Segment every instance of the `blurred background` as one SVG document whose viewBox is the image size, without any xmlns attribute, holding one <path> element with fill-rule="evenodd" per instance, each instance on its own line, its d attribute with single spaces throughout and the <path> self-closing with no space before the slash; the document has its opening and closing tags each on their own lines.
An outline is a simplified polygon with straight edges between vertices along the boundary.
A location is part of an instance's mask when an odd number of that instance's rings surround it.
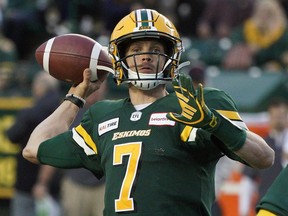
<svg viewBox="0 0 288 216">
<path fill-rule="evenodd" d="M 34 77 L 41 69 L 35 60 L 34 53 L 36 48 L 51 37 L 68 33 L 78 33 L 86 35 L 98 41 L 102 45 L 107 46 L 111 32 L 118 21 L 132 10 L 139 8 L 148 8 L 155 9 L 169 18 L 175 25 L 183 40 L 185 51 L 182 56 L 182 61 L 191 61 L 190 66 L 182 69 L 184 73 L 190 74 L 195 81 L 226 91 L 234 99 L 243 119 L 249 128 L 264 137 L 268 135 L 271 126 L 268 110 L 271 99 L 278 97 L 288 99 L 288 29 L 287 20 L 288 2 L 284 0 L 150 0 L 133 1 L 127 0 L 0 0 L 0 215 L 9 215 L 9 206 L 14 193 L 14 187 L 17 176 L 16 170 L 17 164 L 15 156 L 19 151 L 19 146 L 6 138 L 5 131 L 14 123 L 17 112 L 21 109 L 32 106 L 33 100 L 31 88 Z M 239 200 L 243 167 L 235 162 L 222 176 L 219 170 L 221 183 L 217 184 L 217 197 L 221 212 L 213 215 L 240 216 L 254 215 L 254 204 L 252 200 L 249 205 L 242 208 Z M 107 89 L 105 94 L 106 98 L 117 98 L 126 96 L 126 87 L 117 87 L 110 75 L 107 80 Z M 63 97 L 69 85 L 64 83 L 60 83 Z M 257 198 L 257 191 L 251 195 Z"/>
</svg>

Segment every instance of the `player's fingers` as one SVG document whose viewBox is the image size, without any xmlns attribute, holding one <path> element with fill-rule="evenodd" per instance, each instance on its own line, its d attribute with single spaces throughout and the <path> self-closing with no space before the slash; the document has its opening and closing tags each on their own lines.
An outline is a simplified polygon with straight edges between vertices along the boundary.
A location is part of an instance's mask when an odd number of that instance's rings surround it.
<svg viewBox="0 0 288 216">
<path fill-rule="evenodd" d="M 76 95 L 84 99 L 89 95 L 92 90 L 90 90 L 90 84 L 91 70 L 88 68 L 83 71 L 83 81 L 81 83 L 77 84 L 75 84 L 70 88 L 69 93 L 72 94 Z"/>
<path fill-rule="evenodd" d="M 200 83 L 199 82 L 197 95 L 198 100 L 202 107 L 204 106 L 204 100 L 203 85 Z"/>
<path fill-rule="evenodd" d="M 187 88 L 188 93 L 191 93 L 194 97 L 195 95 L 195 90 L 192 83 L 192 79 L 189 75 L 183 74 L 182 77 L 182 81 L 183 85 L 185 88 L 186 90 Z"/>
<path fill-rule="evenodd" d="M 100 80 L 98 80 L 94 82 L 90 82 L 90 84 L 89 88 L 87 92 L 87 96 L 91 94 L 99 89 L 102 83 L 102 81 Z"/>
<path fill-rule="evenodd" d="M 177 120 L 181 119 L 182 116 L 179 114 L 171 112 L 170 112 L 166 114 L 166 117 L 171 120 L 175 121 L 179 121 Z"/>
<path fill-rule="evenodd" d="M 85 86 L 86 92 L 85 96 L 87 97 L 100 88 L 100 87 L 102 83 L 102 81 L 101 80 L 97 80 L 92 82 L 91 83 L 92 71 L 88 68 L 84 70 L 83 75 L 83 85 Z"/>
<path fill-rule="evenodd" d="M 89 85 L 92 74 L 92 71 L 88 68 L 86 68 L 83 72 L 83 82 L 88 85 Z"/>
<path fill-rule="evenodd" d="M 85 85 L 88 86 L 90 81 L 91 75 L 92 77 L 91 73 L 92 73 L 90 69 L 88 68 L 86 68 L 83 72 L 83 81 L 81 83 L 73 84 L 73 87 L 78 87 L 76 86 L 83 85 L 81 86 Z"/>
</svg>

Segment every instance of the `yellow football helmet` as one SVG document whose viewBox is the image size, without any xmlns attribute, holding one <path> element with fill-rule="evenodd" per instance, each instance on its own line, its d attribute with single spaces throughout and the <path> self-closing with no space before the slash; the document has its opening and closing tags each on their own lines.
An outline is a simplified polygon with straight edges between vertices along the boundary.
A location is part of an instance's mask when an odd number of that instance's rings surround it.
<svg viewBox="0 0 288 216">
<path fill-rule="evenodd" d="M 154 88 L 160 84 L 164 84 L 171 81 L 174 76 L 180 60 L 180 56 L 183 50 L 182 41 L 173 23 L 166 17 L 154 10 L 150 9 L 141 9 L 130 12 L 130 14 L 126 16 L 117 24 L 112 33 L 111 36 L 108 49 L 110 54 L 112 55 L 112 59 L 115 71 L 115 78 L 118 85 L 122 84 L 131 83 L 141 89 L 146 90 Z M 148 38 L 157 39 L 164 45 L 166 52 L 157 55 L 165 56 L 166 60 L 164 67 L 155 72 L 155 74 L 150 75 L 137 73 L 139 72 L 130 70 L 126 63 L 125 48 L 126 50 L 128 44 L 135 40 L 147 39 Z"/>
</svg>

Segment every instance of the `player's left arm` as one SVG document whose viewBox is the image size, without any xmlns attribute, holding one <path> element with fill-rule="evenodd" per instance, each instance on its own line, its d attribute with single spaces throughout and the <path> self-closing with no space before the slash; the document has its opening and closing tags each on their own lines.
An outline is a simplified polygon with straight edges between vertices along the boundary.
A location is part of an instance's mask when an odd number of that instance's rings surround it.
<svg viewBox="0 0 288 216">
<path fill-rule="evenodd" d="M 274 151 L 269 146 L 263 138 L 256 134 L 243 128 L 238 126 L 214 109 L 210 109 L 205 103 L 203 91 L 203 87 L 201 83 L 196 91 L 193 87 L 191 77 L 184 74 L 179 74 L 179 76 L 175 77 L 172 83 L 177 97 L 182 110 L 181 114 L 175 113 L 168 113 L 167 117 L 172 120 L 197 128 L 201 128 L 209 132 L 223 143 L 224 143 L 226 147 L 245 161 L 251 166 L 257 168 L 266 168 L 271 166 L 274 161 Z"/>
</svg>

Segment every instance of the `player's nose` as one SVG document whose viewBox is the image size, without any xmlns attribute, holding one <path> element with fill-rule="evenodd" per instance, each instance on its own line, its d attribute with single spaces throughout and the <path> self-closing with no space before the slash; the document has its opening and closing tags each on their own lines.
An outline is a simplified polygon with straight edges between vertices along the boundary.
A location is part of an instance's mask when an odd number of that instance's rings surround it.
<svg viewBox="0 0 288 216">
<path fill-rule="evenodd" d="M 150 54 L 146 53 L 144 54 L 142 54 L 141 59 L 142 57 L 142 61 L 150 62 L 152 59 Z"/>
</svg>

